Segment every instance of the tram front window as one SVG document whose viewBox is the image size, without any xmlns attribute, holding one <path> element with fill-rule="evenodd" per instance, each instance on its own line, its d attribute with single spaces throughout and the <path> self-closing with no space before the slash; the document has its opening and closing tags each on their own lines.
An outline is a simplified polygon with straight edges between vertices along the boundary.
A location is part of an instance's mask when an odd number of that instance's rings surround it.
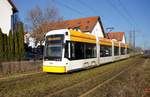
<svg viewBox="0 0 150 97">
<path fill-rule="evenodd" d="M 44 56 L 45 60 L 51 60 L 60 61 L 62 57 L 62 46 L 60 45 L 49 45 L 46 47 L 45 58 Z"/>
<path fill-rule="evenodd" d="M 45 47 L 44 60 L 57 61 L 61 61 L 62 57 L 63 42 L 63 38 L 62 37 L 64 36 L 58 35 L 60 36 L 56 35 L 58 36 L 55 36 L 51 37 L 53 36 L 48 36 L 46 42 Z"/>
</svg>

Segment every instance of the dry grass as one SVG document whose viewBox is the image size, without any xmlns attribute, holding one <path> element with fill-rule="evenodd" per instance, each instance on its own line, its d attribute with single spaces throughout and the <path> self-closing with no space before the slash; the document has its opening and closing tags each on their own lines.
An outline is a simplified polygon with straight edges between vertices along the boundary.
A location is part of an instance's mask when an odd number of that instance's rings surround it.
<svg viewBox="0 0 150 97">
<path fill-rule="evenodd" d="M 137 64 L 137 66 L 136 66 L 120 76 L 116 79 L 114 80 L 110 83 L 98 89 L 91 94 L 87 96 L 89 97 L 150 97 L 150 94 L 148 93 L 144 93 L 144 89 L 146 88 L 150 88 L 150 59 L 147 60 L 141 64 Z"/>
<path fill-rule="evenodd" d="M 53 96 L 58 97 L 65 97 L 75 97 L 83 93 L 92 87 L 93 87 L 100 83 L 109 78 L 124 68 L 125 68 L 136 61 L 140 61 L 138 60 L 142 58 L 133 58 L 131 59 L 125 60 L 113 63 L 95 68 L 78 72 L 77 72 L 70 74 L 48 74 L 44 73 L 36 74 L 28 76 L 11 79 L 4 80 L 0 80 L 0 97 L 40 97 L 49 96 L 53 93 L 60 90 L 77 84 L 81 82 L 82 84 L 76 86 L 72 88 L 68 91 L 69 90 L 60 93 L 56 95 Z M 87 83 L 82 83 L 82 81 L 83 82 L 90 79 L 91 78 L 93 78 L 93 80 L 89 81 L 87 81 Z M 96 77 L 98 76 L 104 74 L 102 73 L 107 73 L 108 71 L 109 73 L 100 77 Z M 107 96 L 105 97 L 109 97 L 111 96 Z"/>
</svg>

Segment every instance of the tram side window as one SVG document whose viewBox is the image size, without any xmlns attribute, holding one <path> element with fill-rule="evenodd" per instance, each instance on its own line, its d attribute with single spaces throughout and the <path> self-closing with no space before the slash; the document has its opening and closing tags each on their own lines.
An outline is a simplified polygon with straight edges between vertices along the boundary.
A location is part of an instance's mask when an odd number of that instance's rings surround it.
<svg viewBox="0 0 150 97">
<path fill-rule="evenodd" d="M 119 55 L 119 47 L 114 46 L 114 54 L 115 56 Z"/>
<path fill-rule="evenodd" d="M 84 59 L 84 44 L 82 43 L 76 42 L 75 45 L 75 55 L 76 59 Z"/>
<path fill-rule="evenodd" d="M 71 58 L 70 59 L 72 60 L 76 58 L 75 55 L 75 44 L 71 42 L 70 45 L 71 46 L 70 49 Z"/>
<path fill-rule="evenodd" d="M 106 46 L 106 56 L 112 56 L 112 46 Z"/>
<path fill-rule="evenodd" d="M 86 58 L 96 58 L 96 45 L 94 44 L 85 44 L 85 52 Z"/>
<path fill-rule="evenodd" d="M 71 56 L 70 60 L 76 60 L 90 58 L 95 58 L 96 56 L 96 44 L 83 43 L 79 42 L 70 42 L 70 49 L 71 53 L 70 51 Z"/>
<path fill-rule="evenodd" d="M 65 45 L 65 58 L 69 58 L 69 57 L 68 44 L 70 42 L 67 41 Z"/>
<path fill-rule="evenodd" d="M 75 60 L 78 59 L 76 60 L 80 59 L 84 59 L 84 44 L 79 42 L 71 42 L 71 60 Z"/>
<path fill-rule="evenodd" d="M 101 45 L 100 46 L 100 57 L 105 57 L 113 55 L 112 54 L 112 47 L 111 46 Z"/>
<path fill-rule="evenodd" d="M 130 52 L 130 49 L 128 47 L 127 49 L 127 54 L 131 53 Z"/>
<path fill-rule="evenodd" d="M 100 48 L 100 57 L 104 57 L 105 55 L 105 50 L 104 46 L 101 45 Z"/>
<path fill-rule="evenodd" d="M 125 55 L 125 48 L 121 47 L 121 55 Z"/>
</svg>

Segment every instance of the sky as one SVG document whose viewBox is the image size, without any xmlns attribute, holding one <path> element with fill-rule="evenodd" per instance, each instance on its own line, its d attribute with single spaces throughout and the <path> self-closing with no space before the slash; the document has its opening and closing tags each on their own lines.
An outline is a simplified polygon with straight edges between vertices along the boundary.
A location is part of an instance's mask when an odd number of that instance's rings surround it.
<svg viewBox="0 0 150 97">
<path fill-rule="evenodd" d="M 19 16 L 22 21 L 26 24 L 28 22 L 27 19 L 27 13 L 33 8 L 38 5 L 39 6 L 42 8 L 44 8 L 47 6 L 53 6 L 57 8 L 61 17 L 62 15 L 64 18 L 64 20 L 67 20 L 79 18 L 94 16 L 100 16 L 106 33 L 109 30 L 105 29 L 111 27 L 115 28 L 111 31 L 119 31 L 124 32 L 126 33 L 127 41 L 129 40 L 129 33 L 135 31 L 135 42 L 136 46 L 147 48 L 150 48 L 150 34 L 149 30 L 150 24 L 150 0 L 12 0 L 18 9 L 19 11 Z"/>
</svg>

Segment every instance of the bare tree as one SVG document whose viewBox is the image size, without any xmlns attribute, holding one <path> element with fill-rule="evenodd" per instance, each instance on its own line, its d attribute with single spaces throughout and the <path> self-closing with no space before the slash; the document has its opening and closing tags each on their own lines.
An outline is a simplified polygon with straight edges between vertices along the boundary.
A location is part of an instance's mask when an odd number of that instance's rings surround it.
<svg viewBox="0 0 150 97">
<path fill-rule="evenodd" d="M 60 16 L 59 15 L 58 11 L 55 7 L 51 7 L 49 6 L 42 10 L 39 6 L 34 7 L 36 8 L 31 9 L 28 13 L 27 18 L 30 23 L 30 25 L 32 32 L 32 38 L 33 36 L 36 40 L 36 42 L 40 42 L 40 44 L 42 44 L 42 40 L 43 42 L 45 32 L 48 32 L 50 30 L 49 25 L 49 24 L 61 21 L 64 19 Z"/>
</svg>

